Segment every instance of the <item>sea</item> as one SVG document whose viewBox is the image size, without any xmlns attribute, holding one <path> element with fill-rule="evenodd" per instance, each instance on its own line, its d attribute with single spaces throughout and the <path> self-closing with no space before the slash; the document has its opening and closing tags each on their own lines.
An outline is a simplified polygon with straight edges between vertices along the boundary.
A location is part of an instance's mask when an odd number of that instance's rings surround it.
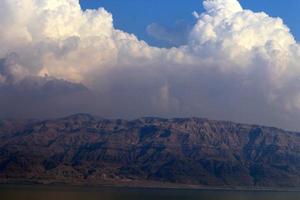
<svg viewBox="0 0 300 200">
<path fill-rule="evenodd" d="M 186 189 L 152 189 L 134 188 L 102 187 L 76 187 L 54 186 L 28 186 L 2 185 L 0 188 L 0 200 L 300 200 L 300 192 L 292 191 L 287 192 L 281 191 L 248 191 L 226 190 L 208 190 Z"/>
</svg>

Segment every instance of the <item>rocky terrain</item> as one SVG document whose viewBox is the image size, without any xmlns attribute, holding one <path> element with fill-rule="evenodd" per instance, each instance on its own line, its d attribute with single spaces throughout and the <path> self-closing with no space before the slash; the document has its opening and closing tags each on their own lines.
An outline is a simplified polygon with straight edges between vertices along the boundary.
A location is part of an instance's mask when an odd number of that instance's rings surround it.
<svg viewBox="0 0 300 200">
<path fill-rule="evenodd" d="M 0 120 L 0 183 L 27 181 L 45 183 L 55 182 L 60 183 L 82 183 L 97 184 L 110 183 L 114 184 L 123 183 L 168 183 L 207 186 L 234 186 L 257 187 L 300 187 L 300 133 L 290 132 L 274 128 L 195 118 L 177 119 L 143 118 L 131 121 L 121 120 L 108 120 L 85 114 L 78 114 L 64 118 L 40 121 L 36 120 Z"/>
</svg>

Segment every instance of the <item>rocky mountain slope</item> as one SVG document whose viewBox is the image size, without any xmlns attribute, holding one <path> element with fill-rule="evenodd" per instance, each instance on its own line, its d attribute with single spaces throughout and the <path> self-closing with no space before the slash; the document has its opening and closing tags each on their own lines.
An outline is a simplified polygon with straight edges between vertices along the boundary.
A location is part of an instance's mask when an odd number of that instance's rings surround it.
<svg viewBox="0 0 300 200">
<path fill-rule="evenodd" d="M 280 129 L 195 118 L 177 119 L 143 118 L 131 121 L 121 120 L 108 120 L 85 114 L 78 114 L 65 118 L 41 121 L 33 120 L 24 121 L 6 120 L 0 121 L 0 181 L 5 182 L 22 180 L 43 182 L 48 181 L 53 181 L 65 183 L 83 183 L 100 184 L 108 182 L 117 184 L 121 182 L 158 182 L 193 185 L 211 186 L 288 187 L 300 186 L 300 133 L 288 132 Z"/>
</svg>

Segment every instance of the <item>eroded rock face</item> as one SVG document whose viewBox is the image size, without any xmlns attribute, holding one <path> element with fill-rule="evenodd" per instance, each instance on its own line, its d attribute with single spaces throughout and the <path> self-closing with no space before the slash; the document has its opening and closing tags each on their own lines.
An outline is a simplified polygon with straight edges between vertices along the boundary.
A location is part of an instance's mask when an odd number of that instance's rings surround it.
<svg viewBox="0 0 300 200">
<path fill-rule="evenodd" d="M 107 181 L 117 182 L 121 180 L 142 181 L 155 181 L 212 186 L 257 186 L 274 187 L 283 186 L 287 187 L 300 186 L 300 134 L 273 128 L 216 121 L 195 118 L 177 119 L 144 118 L 132 121 L 120 120 L 107 120 L 84 114 L 79 114 L 60 119 L 41 121 L 27 121 L 19 122 L 10 120 L 0 121 L 0 180 L 7 180 L 57 180 L 63 182 L 77 182 L 86 181 L 92 183 L 99 183 Z"/>
</svg>

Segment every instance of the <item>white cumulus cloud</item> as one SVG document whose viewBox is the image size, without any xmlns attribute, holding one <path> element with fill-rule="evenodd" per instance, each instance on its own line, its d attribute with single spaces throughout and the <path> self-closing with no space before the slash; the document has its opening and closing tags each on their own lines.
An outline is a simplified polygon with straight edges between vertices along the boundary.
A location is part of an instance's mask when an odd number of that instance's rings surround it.
<svg viewBox="0 0 300 200">
<path fill-rule="evenodd" d="M 9 117 L 17 115 L 35 117 L 29 110 L 42 109 L 44 116 L 52 116 L 56 104 L 60 103 L 57 115 L 80 111 L 86 111 L 106 117 L 138 117 L 148 115 L 156 115 L 166 117 L 195 116 L 271 125 L 300 130 L 297 120 L 300 116 L 300 89 L 298 85 L 300 73 L 298 65 L 300 58 L 300 47 L 287 27 L 280 18 L 273 18 L 264 13 L 257 13 L 243 8 L 237 0 L 205 0 L 203 4 L 205 9 L 204 13 L 194 13 L 197 21 L 188 35 L 186 44 L 171 48 L 158 48 L 149 46 L 146 42 L 139 40 L 136 36 L 114 28 L 112 15 L 103 8 L 96 10 L 82 10 L 78 0 L 1 0 L 0 5 L 0 57 L 2 61 L 0 65 L 0 108 L 14 108 L 10 104 L 16 101 L 16 96 L 7 85 L 13 87 L 29 77 L 52 78 L 86 85 L 91 90 L 79 96 L 69 95 L 65 97 L 52 96 L 53 100 L 38 98 L 39 108 L 37 108 L 33 92 L 20 94 L 30 96 L 23 107 L 18 105 L 18 110 L 7 110 L 0 116 Z"/>
</svg>

